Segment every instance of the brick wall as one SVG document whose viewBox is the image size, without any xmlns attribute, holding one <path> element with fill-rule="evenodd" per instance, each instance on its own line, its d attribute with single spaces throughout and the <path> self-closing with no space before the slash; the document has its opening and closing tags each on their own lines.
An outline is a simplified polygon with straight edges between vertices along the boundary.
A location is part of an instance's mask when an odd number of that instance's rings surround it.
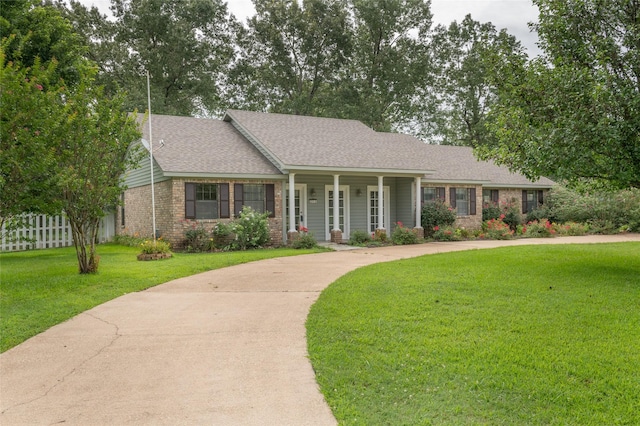
<svg viewBox="0 0 640 426">
<path fill-rule="evenodd" d="M 423 187 L 445 187 L 445 202 L 450 205 L 450 188 L 475 188 L 476 192 L 476 215 L 460 216 L 457 217 L 455 225 L 456 227 L 468 229 L 472 230 L 481 228 L 482 222 L 482 185 L 467 185 L 461 184 L 457 185 L 427 184 L 422 184 Z"/>
<path fill-rule="evenodd" d="M 234 183 L 261 184 L 274 184 L 275 207 L 275 218 L 268 218 L 270 231 L 271 245 L 283 245 L 282 231 L 283 227 L 282 218 L 282 183 L 264 180 L 236 180 L 232 181 L 221 179 L 192 179 L 177 178 L 155 184 L 156 220 L 156 227 L 164 239 L 170 242 L 173 247 L 181 248 L 184 237 L 184 232 L 194 226 L 202 226 L 210 232 L 218 222 L 229 223 L 233 219 Z M 232 217 L 228 219 L 185 220 L 185 186 L 186 182 L 199 183 L 229 183 L 231 213 Z M 152 237 L 151 191 L 150 193 L 150 185 L 128 189 L 125 193 L 125 226 L 120 226 L 119 233 L 148 237 Z M 120 224 L 120 217 L 118 217 L 118 224 Z"/>
</svg>

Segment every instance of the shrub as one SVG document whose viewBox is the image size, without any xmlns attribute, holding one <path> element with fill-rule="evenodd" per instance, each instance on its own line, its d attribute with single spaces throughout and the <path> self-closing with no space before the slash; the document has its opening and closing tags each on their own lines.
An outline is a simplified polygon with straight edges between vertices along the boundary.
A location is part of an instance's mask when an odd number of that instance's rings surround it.
<svg viewBox="0 0 640 426">
<path fill-rule="evenodd" d="M 441 228 L 438 226 L 434 226 L 433 238 L 437 241 L 457 241 L 461 240 L 461 237 L 457 230 L 449 226 Z"/>
<path fill-rule="evenodd" d="M 557 230 L 559 235 L 568 236 L 581 236 L 586 234 L 589 229 L 589 225 L 579 223 L 571 222 L 567 222 L 560 225 L 556 225 Z"/>
<path fill-rule="evenodd" d="M 501 220 L 508 225 L 511 230 L 516 231 L 517 227 L 522 224 L 522 216 L 520 212 L 521 206 L 516 201 L 512 199 L 511 201 L 505 203 L 501 203 L 502 214 L 505 216 Z"/>
<path fill-rule="evenodd" d="M 533 221 L 526 224 L 523 228 L 523 236 L 531 238 L 542 238 L 551 237 L 555 235 L 557 231 L 553 224 L 547 219 L 543 219 L 542 221 Z"/>
<path fill-rule="evenodd" d="M 244 250 L 262 247 L 269 242 L 268 213 L 257 213 L 250 206 L 245 206 L 236 219 L 232 223 L 230 228 L 235 237 L 229 247 L 234 250 Z"/>
<path fill-rule="evenodd" d="M 483 232 L 483 238 L 489 239 L 502 240 L 511 239 L 515 231 L 511 229 L 509 225 L 503 221 L 504 217 L 504 214 L 501 214 L 499 218 L 490 220 L 483 222 L 482 226 Z"/>
<path fill-rule="evenodd" d="M 416 234 L 413 229 L 407 228 L 403 226 L 402 222 L 397 222 L 396 226 L 391 236 L 391 240 L 394 244 L 399 245 L 418 244 L 418 238 Z"/>
<path fill-rule="evenodd" d="M 317 242 L 312 234 L 304 232 L 296 236 L 291 243 L 291 247 L 295 249 L 309 249 L 317 247 Z"/>
<path fill-rule="evenodd" d="M 374 232 L 373 240 L 376 242 L 382 243 L 386 243 L 388 241 L 388 237 L 386 231 L 387 230 L 376 229 L 375 234 Z"/>
<path fill-rule="evenodd" d="M 137 247 L 144 243 L 146 239 L 141 238 L 137 235 L 119 234 L 114 237 L 114 243 L 124 246 L 133 247 Z"/>
<path fill-rule="evenodd" d="M 440 228 L 451 227 L 455 222 L 457 216 L 455 211 L 441 200 L 435 200 L 437 201 L 427 203 L 422 207 L 421 223 L 425 233 L 425 236 L 434 236 L 436 227 Z"/>
<path fill-rule="evenodd" d="M 167 242 L 159 239 L 154 242 L 153 240 L 146 240 L 140 244 L 142 254 L 159 254 L 170 253 L 170 244 Z"/>
<path fill-rule="evenodd" d="M 187 221 L 186 223 L 189 224 L 190 228 L 184 232 L 185 239 L 183 245 L 186 251 L 193 253 L 210 251 L 213 246 L 213 239 L 209 232 L 204 227 L 202 224 Z"/>
<path fill-rule="evenodd" d="M 230 249 L 230 246 L 235 237 L 231 230 L 231 225 L 225 223 L 219 222 L 214 227 L 212 231 L 213 241 L 213 246 L 217 249 L 226 250 Z"/>
<path fill-rule="evenodd" d="M 365 231 L 360 230 L 356 230 L 351 233 L 350 238 L 348 242 L 349 245 L 358 246 L 362 246 L 366 245 L 371 242 L 372 239 L 370 234 Z"/>
<path fill-rule="evenodd" d="M 500 215 L 502 212 L 498 204 L 494 203 L 486 203 L 483 205 L 482 214 L 482 221 L 484 222 L 493 219 L 497 219 Z"/>
</svg>

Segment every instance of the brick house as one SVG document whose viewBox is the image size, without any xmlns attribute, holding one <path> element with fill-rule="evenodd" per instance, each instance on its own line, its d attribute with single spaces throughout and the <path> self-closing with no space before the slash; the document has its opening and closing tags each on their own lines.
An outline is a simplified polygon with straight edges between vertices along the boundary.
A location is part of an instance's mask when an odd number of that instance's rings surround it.
<svg viewBox="0 0 640 426">
<path fill-rule="evenodd" d="M 259 211 L 268 211 L 271 239 L 274 245 L 283 244 L 303 226 L 320 241 L 344 241 L 353 230 L 390 232 L 398 221 L 421 232 L 420 217 L 422 204 L 439 197 L 455 208 L 458 214 L 458 225 L 474 229 L 481 225 L 482 201 L 517 200 L 526 212 L 537 205 L 554 183 L 545 178 L 532 182 L 490 162 L 480 162 L 474 158 L 471 148 L 425 144 L 412 136 L 374 131 L 358 121 L 229 110 L 223 120 L 155 115 L 150 116 L 154 146 L 153 167 L 157 232 L 174 245 L 180 246 L 187 229 L 196 222 L 211 230 L 216 223 L 230 221 L 246 204 Z M 152 236 L 151 164 L 144 160 L 137 169 L 129 171 L 125 177 L 127 187 L 117 214 L 118 232 L 143 236 Z M 149 124 L 143 123 L 143 139 L 149 139 Z"/>
</svg>

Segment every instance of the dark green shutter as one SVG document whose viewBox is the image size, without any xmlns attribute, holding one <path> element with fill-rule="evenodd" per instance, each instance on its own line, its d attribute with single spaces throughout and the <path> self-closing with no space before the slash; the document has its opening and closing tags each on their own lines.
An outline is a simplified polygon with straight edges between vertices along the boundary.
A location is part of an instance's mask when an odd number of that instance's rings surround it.
<svg viewBox="0 0 640 426">
<path fill-rule="evenodd" d="M 185 183 L 185 219 L 196 219 L 196 183 Z"/>
<path fill-rule="evenodd" d="M 234 214 L 237 218 L 242 210 L 244 200 L 243 199 L 243 184 L 234 184 Z"/>
<path fill-rule="evenodd" d="M 219 186 L 219 195 L 220 210 L 219 218 L 230 218 L 230 206 L 229 187 L 229 183 L 220 183 Z"/>
<path fill-rule="evenodd" d="M 265 201 L 266 211 L 268 211 L 271 218 L 275 217 L 275 193 L 274 184 L 265 184 Z"/>
<path fill-rule="evenodd" d="M 422 205 L 424 205 L 425 194 L 424 193 L 425 189 L 424 187 L 420 187 L 421 204 Z"/>
<path fill-rule="evenodd" d="M 476 215 L 476 189 L 474 188 L 470 188 L 469 191 L 470 212 L 470 215 Z"/>
<path fill-rule="evenodd" d="M 499 190 L 491 190 L 490 194 L 490 198 L 492 202 L 498 204 L 499 202 Z"/>
<path fill-rule="evenodd" d="M 540 190 L 538 192 L 538 204 L 540 207 L 543 203 L 543 192 L 544 191 Z"/>
<path fill-rule="evenodd" d="M 437 198 L 443 202 L 445 202 L 445 187 L 438 187 L 436 188 Z"/>
<path fill-rule="evenodd" d="M 527 192 L 528 191 L 524 190 L 522 192 L 522 213 L 525 214 L 527 213 Z"/>
<path fill-rule="evenodd" d="M 449 201 L 450 206 L 454 209 L 456 209 L 456 188 L 452 187 L 450 189 L 450 203 Z"/>
</svg>

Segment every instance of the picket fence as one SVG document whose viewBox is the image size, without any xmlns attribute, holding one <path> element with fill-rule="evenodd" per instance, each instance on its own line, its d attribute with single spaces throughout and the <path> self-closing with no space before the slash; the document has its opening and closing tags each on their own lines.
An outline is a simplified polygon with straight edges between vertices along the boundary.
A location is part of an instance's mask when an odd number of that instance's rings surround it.
<svg viewBox="0 0 640 426">
<path fill-rule="evenodd" d="M 73 246 L 72 230 L 68 220 L 64 215 L 51 216 L 43 215 L 25 215 L 25 224 L 30 225 L 21 228 L 9 231 L 5 229 L 6 223 L 0 231 L 0 251 L 17 251 L 33 249 L 38 249 Z M 109 214 L 101 220 L 98 233 L 97 242 L 101 243 L 111 241 L 115 235 L 115 218 L 114 214 Z"/>
</svg>

